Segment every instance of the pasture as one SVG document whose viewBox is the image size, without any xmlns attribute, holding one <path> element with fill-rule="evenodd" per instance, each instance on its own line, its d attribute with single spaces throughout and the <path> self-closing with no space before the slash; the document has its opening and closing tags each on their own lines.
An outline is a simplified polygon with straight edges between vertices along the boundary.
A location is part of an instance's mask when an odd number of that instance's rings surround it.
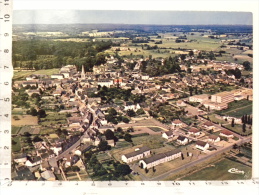
<svg viewBox="0 0 259 195">
<path fill-rule="evenodd" d="M 26 78 L 28 76 L 32 74 L 50 75 L 55 74 L 59 72 L 59 69 L 44 69 L 42 70 L 36 70 L 38 71 L 30 70 L 14 70 L 13 79 L 16 80 L 22 80 Z"/>
<path fill-rule="evenodd" d="M 251 179 L 252 175 L 252 168 L 235 161 L 229 160 L 231 159 L 224 159 L 214 164 L 214 166 L 207 166 L 207 167 L 192 174 L 182 178 L 181 180 L 238 180 Z M 230 173 L 227 171 L 232 168 L 235 168 L 241 171 L 244 171 L 244 174 L 240 174 Z"/>
</svg>

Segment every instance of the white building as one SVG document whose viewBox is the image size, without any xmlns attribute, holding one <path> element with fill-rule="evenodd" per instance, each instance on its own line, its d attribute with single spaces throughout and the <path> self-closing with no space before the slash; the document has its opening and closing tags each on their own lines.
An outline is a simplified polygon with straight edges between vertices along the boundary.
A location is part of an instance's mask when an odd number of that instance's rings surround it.
<svg viewBox="0 0 259 195">
<path fill-rule="evenodd" d="M 150 155 L 151 153 L 151 152 L 150 148 L 149 148 L 145 146 L 143 146 L 143 147 L 135 149 L 135 151 L 133 152 L 128 153 L 121 156 L 121 160 L 126 163 L 130 163 L 134 161 L 138 160 Z"/>
</svg>

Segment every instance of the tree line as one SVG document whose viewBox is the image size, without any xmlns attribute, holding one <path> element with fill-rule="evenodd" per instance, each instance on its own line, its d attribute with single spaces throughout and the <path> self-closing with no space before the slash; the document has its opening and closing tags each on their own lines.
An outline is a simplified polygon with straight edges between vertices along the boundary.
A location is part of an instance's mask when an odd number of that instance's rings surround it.
<svg viewBox="0 0 259 195">
<path fill-rule="evenodd" d="M 85 66 L 86 71 L 91 71 L 94 65 L 99 65 L 106 62 L 105 57 L 107 56 L 102 52 L 111 47 L 113 43 L 111 41 L 81 42 L 64 42 L 60 41 L 40 40 L 23 40 L 19 41 L 13 41 L 13 64 L 14 68 L 20 67 L 26 69 L 37 69 L 35 70 L 44 69 L 61 68 L 63 65 L 74 64 L 80 69 L 82 65 L 86 65 Z"/>
</svg>

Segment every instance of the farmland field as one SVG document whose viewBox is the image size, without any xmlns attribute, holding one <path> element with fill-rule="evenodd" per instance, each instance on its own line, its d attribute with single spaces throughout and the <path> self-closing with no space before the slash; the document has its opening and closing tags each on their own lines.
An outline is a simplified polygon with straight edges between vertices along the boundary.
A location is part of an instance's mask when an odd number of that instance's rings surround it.
<svg viewBox="0 0 259 195">
<path fill-rule="evenodd" d="M 33 125 L 38 125 L 38 118 L 35 116 L 27 115 L 17 115 L 17 117 L 18 116 L 19 120 L 16 120 L 12 118 L 12 125 L 14 126 L 18 126 Z M 15 114 L 14 116 L 13 114 L 13 117 L 16 116 Z"/>
<path fill-rule="evenodd" d="M 180 180 L 239 180 L 250 179 L 252 175 L 252 168 L 237 162 L 228 159 L 224 159 L 214 164 L 216 166 L 210 166 L 203 169 L 185 177 Z M 239 174 L 229 173 L 228 170 L 232 168 L 235 168 L 241 171 L 242 171 L 246 172 L 243 174 Z"/>
<path fill-rule="evenodd" d="M 45 70 L 29 71 L 30 70 L 22 71 L 14 71 L 14 74 L 13 79 L 15 80 L 22 79 L 26 79 L 24 78 L 32 74 L 42 74 L 49 75 L 54 74 L 59 72 L 59 69 L 43 69 Z"/>
</svg>

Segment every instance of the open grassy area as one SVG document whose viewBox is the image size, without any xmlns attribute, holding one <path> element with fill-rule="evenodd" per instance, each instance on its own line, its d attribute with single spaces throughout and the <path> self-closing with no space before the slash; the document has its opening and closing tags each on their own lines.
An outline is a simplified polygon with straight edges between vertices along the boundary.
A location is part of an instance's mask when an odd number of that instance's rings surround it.
<svg viewBox="0 0 259 195">
<path fill-rule="evenodd" d="M 138 145 L 142 144 L 146 146 L 152 148 L 150 149 L 159 148 L 163 146 L 164 139 L 160 136 L 162 135 L 149 135 L 149 136 L 133 137 L 132 140 L 134 144 L 134 145 Z"/>
<path fill-rule="evenodd" d="M 12 144 L 12 152 L 20 152 L 21 148 L 20 138 L 18 137 L 13 137 L 12 140 L 13 140 L 15 144 Z"/>
<path fill-rule="evenodd" d="M 217 118 L 215 114 L 212 114 L 204 116 L 205 118 L 209 117 L 210 120 L 215 123 L 224 124 L 229 123 L 227 121 Z"/>
<path fill-rule="evenodd" d="M 18 133 L 20 129 L 20 127 L 16 126 L 11 126 L 11 131 L 12 135 L 17 134 L 18 134 Z"/>
<path fill-rule="evenodd" d="M 48 113 L 46 117 L 41 119 L 41 125 L 47 125 L 62 124 L 66 124 L 67 122 L 66 117 L 67 119 L 66 114 L 54 113 Z"/>
<path fill-rule="evenodd" d="M 252 114 L 252 101 L 246 100 L 241 100 L 239 101 L 235 101 L 228 104 L 228 107 L 230 108 L 221 111 L 217 111 L 218 114 L 222 115 L 226 115 L 240 118 L 241 117 L 246 114 L 248 115 Z"/>
<path fill-rule="evenodd" d="M 59 72 L 59 69 L 42 69 L 44 70 L 30 71 L 29 70 L 23 71 L 14 71 L 13 79 L 16 80 L 20 80 L 24 79 L 28 76 L 32 74 L 38 74 L 47 75 L 51 75 Z"/>
<path fill-rule="evenodd" d="M 208 166 L 205 168 L 192 174 L 185 177 L 180 180 L 239 180 L 250 179 L 252 175 L 252 168 L 242 164 L 238 162 L 233 161 L 225 158 L 225 159 L 222 160 L 214 164 L 214 166 Z M 232 168 L 235 168 L 241 171 L 243 171 L 246 173 L 244 174 L 239 174 L 229 173 L 228 170 Z"/>
<path fill-rule="evenodd" d="M 101 163 L 105 162 L 106 161 L 112 160 L 110 156 L 106 153 L 105 152 L 103 153 L 98 153 L 97 157 L 96 155 L 98 161 Z"/>
<path fill-rule="evenodd" d="M 250 130 L 250 125 L 246 125 L 246 130 L 244 133 L 243 130 L 242 125 L 237 124 L 236 123 L 234 127 L 231 126 L 231 124 L 227 124 L 229 125 L 225 125 L 226 128 L 231 129 L 231 130 L 240 134 L 248 135 L 252 133 L 252 127 Z"/>
</svg>

